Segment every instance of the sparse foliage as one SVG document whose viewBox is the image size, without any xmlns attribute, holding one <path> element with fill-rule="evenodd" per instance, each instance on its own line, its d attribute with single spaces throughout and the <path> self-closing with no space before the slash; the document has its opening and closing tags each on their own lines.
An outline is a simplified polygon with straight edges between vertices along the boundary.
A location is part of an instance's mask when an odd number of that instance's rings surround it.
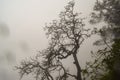
<svg viewBox="0 0 120 80">
<path fill-rule="evenodd" d="M 89 74 L 89 78 L 91 78 L 91 80 L 118 80 L 120 79 L 119 75 L 120 77 L 119 65 L 120 67 L 120 56 L 119 52 L 120 54 L 119 48 L 120 50 L 120 37 L 119 33 L 120 33 L 119 31 L 120 27 L 119 28 L 120 24 L 120 1 L 118 0 L 97 0 L 95 5 L 94 8 L 95 11 L 96 12 L 92 13 L 92 18 L 93 18 L 90 22 L 94 24 L 96 24 L 96 23 L 104 21 L 107 25 L 108 26 L 103 26 L 102 29 L 98 30 L 98 33 L 100 33 L 101 39 L 101 40 L 96 41 L 95 44 L 97 45 L 103 43 L 103 44 L 105 48 L 98 50 L 96 53 L 92 54 L 96 56 L 94 56 L 95 60 L 92 62 L 87 63 L 85 72 L 86 72 L 88 76 Z"/>
<path fill-rule="evenodd" d="M 90 36 L 89 31 L 89 29 L 86 29 L 85 26 L 84 21 L 83 23 L 84 18 L 81 18 L 79 14 L 80 13 L 75 13 L 74 9 L 75 3 L 74 1 L 70 1 L 66 7 L 65 6 L 65 11 L 61 12 L 59 16 L 59 20 L 53 20 L 53 22 L 47 25 L 46 26 L 45 28 L 47 32 L 46 34 L 49 36 L 50 40 L 48 48 L 41 52 L 40 51 L 40 55 L 35 58 L 28 61 L 26 60 L 22 62 L 20 66 L 16 67 L 19 71 L 22 76 L 28 74 L 33 73 L 33 75 L 35 75 L 36 80 L 67 80 L 71 78 L 73 78 L 76 80 L 82 80 L 81 73 L 81 68 L 78 60 L 78 56 L 77 55 L 81 46 L 84 40 Z M 66 68 L 62 62 L 63 59 L 67 60 L 67 59 L 70 55 L 73 59 L 73 63 L 70 63 L 76 66 L 76 74 L 70 73 L 68 69 L 66 69 Z M 41 61 L 39 58 L 41 58 L 42 57 Z M 54 75 L 57 74 L 58 72 L 58 75 Z"/>
</svg>

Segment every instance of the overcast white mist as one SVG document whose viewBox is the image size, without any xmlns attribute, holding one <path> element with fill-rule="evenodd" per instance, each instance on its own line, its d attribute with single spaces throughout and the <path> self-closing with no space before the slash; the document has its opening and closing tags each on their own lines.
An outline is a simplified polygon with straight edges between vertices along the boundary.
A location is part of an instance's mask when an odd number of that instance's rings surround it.
<svg viewBox="0 0 120 80">
<path fill-rule="evenodd" d="M 27 57 L 34 55 L 39 51 L 44 49 L 47 47 L 48 43 L 47 37 L 45 36 L 45 32 L 43 29 L 43 28 L 45 25 L 45 23 L 48 23 L 53 20 L 58 18 L 59 13 L 61 12 L 70 0 L 0 0 L 0 80 L 18 80 L 19 77 L 17 71 L 14 71 L 14 66 L 18 64 L 21 60 L 26 58 Z M 95 0 L 75 0 L 76 4 L 76 11 L 81 12 L 82 12 L 85 17 L 89 15 L 92 10 Z M 88 44 L 83 45 L 82 51 L 81 55 L 77 55 L 80 57 L 80 62 L 83 66 L 85 63 L 84 59 L 85 60 L 90 57 L 87 56 L 90 49 L 91 49 L 92 43 L 89 43 L 89 40 L 85 42 Z M 94 41 L 92 40 L 92 38 L 90 42 Z M 87 45 L 87 49 L 86 47 Z"/>
</svg>

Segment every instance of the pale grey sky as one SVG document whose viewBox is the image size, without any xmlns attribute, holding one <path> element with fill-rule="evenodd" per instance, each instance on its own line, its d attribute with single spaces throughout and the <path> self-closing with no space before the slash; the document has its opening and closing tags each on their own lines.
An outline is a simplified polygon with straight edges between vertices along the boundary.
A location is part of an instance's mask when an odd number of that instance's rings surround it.
<svg viewBox="0 0 120 80">
<path fill-rule="evenodd" d="M 10 70 L 12 70 L 11 64 L 13 65 L 17 62 L 18 62 L 22 59 L 31 55 L 34 55 L 39 50 L 45 49 L 47 46 L 48 42 L 46 38 L 45 33 L 43 29 L 45 23 L 48 23 L 53 20 L 58 18 L 59 13 L 61 12 L 70 0 L 0 0 L 0 25 L 5 23 L 10 32 L 10 35 L 4 38 L 1 38 L 0 36 L 0 57 L 2 57 L 2 59 L 1 60 L 5 63 L 0 63 L 3 67 L 1 68 L 0 66 L 0 76 L 2 75 L 1 72 L 1 70 L 6 70 L 6 75 L 10 76 L 9 74 Z M 75 0 L 76 4 L 76 11 L 81 12 L 85 15 L 83 16 L 88 16 L 92 10 L 95 0 Z M 10 57 L 13 58 L 14 63 L 9 64 L 9 60 L 7 60 L 6 56 L 3 55 L 7 55 L 9 54 L 13 55 Z M 10 67 L 10 69 L 3 66 L 7 66 L 8 64 Z M 85 54 L 81 55 L 83 56 L 87 55 Z M 84 65 L 84 61 L 80 63 L 83 63 Z M 81 58 L 80 60 L 82 60 Z M 6 80 L 8 80 L 7 78 Z M 1 77 L 0 79 L 1 80 Z"/>
</svg>

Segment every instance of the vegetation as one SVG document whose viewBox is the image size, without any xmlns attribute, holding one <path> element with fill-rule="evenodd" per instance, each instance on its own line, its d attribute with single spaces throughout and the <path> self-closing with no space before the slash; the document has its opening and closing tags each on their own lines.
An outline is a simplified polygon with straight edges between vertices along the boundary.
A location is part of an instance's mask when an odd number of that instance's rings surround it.
<svg viewBox="0 0 120 80">
<path fill-rule="evenodd" d="M 94 24 L 98 23 L 99 22 L 104 21 L 107 26 L 101 27 L 103 28 L 99 30 L 96 32 L 100 33 L 100 35 L 102 39 L 97 41 L 96 43 L 97 45 L 102 42 L 105 44 L 103 49 L 98 50 L 96 53 L 93 53 L 95 60 L 92 62 L 87 63 L 86 68 L 86 70 L 82 70 L 90 76 L 88 77 L 92 79 L 90 80 L 118 80 L 120 79 L 119 75 L 120 77 L 119 65 L 120 67 L 120 53 L 119 55 L 120 51 L 120 41 L 119 37 L 120 29 L 120 1 L 118 0 L 103 0 L 101 1 L 97 0 L 96 3 L 96 5 L 94 7 L 95 12 L 93 13 L 92 14 L 93 19 L 90 22 Z"/>
<path fill-rule="evenodd" d="M 102 28 L 98 30 L 96 29 L 91 32 L 98 33 L 101 37 L 102 38 L 94 43 L 94 44 L 98 46 L 102 45 L 104 47 L 95 52 L 91 52 L 94 59 L 92 62 L 87 62 L 85 69 L 81 69 L 78 59 L 78 53 L 80 53 L 79 49 L 86 38 L 90 37 L 91 36 L 90 29 L 86 29 L 85 27 L 84 18 L 80 17 L 79 13 L 75 13 L 74 8 L 75 2 L 73 1 L 69 2 L 67 6 L 65 7 L 65 11 L 61 12 L 58 20 L 53 20 L 48 26 L 47 24 L 45 28 L 47 32 L 46 34 L 50 39 L 49 45 L 48 48 L 40 52 L 35 58 L 31 58 L 31 59 L 27 61 L 27 60 L 21 62 L 21 65 L 16 67 L 21 75 L 21 79 L 24 75 L 32 74 L 34 75 L 36 80 L 67 80 L 71 79 L 80 80 L 119 80 L 120 72 L 120 45 L 120 35 L 119 37 L 120 29 L 120 1 L 118 0 L 97 0 L 95 5 L 94 8 L 94 12 L 90 15 L 92 15 L 92 20 L 91 18 L 90 23 L 95 24 L 102 22 L 105 24 Z M 76 74 L 70 73 L 70 70 L 66 68 L 63 63 L 63 60 L 67 60 L 71 55 L 73 62 L 70 64 L 73 64 L 76 68 Z"/>
<path fill-rule="evenodd" d="M 59 16 L 59 20 L 53 20 L 53 22 L 46 26 L 47 33 L 46 33 L 49 37 L 50 38 L 49 47 L 45 50 L 41 51 L 40 54 L 37 55 L 36 58 L 32 59 L 27 61 L 27 60 L 21 62 L 21 65 L 16 67 L 21 75 L 21 77 L 27 74 L 27 75 L 33 73 L 33 75 L 35 75 L 36 80 L 70 80 L 68 79 L 82 80 L 81 73 L 81 68 L 78 59 L 77 55 L 79 51 L 79 49 L 86 37 L 87 38 L 91 35 L 87 32 L 89 32 L 89 29 L 86 29 L 85 26 L 84 21 L 83 23 L 84 18 L 81 18 L 79 14 L 74 12 L 74 5 L 75 5 L 74 1 L 70 1 L 66 7 L 65 6 L 65 11 L 61 12 Z M 76 74 L 70 73 L 68 69 L 63 65 L 62 60 L 67 60 L 68 56 L 69 58 L 71 56 L 73 59 L 72 64 L 76 66 Z"/>
</svg>

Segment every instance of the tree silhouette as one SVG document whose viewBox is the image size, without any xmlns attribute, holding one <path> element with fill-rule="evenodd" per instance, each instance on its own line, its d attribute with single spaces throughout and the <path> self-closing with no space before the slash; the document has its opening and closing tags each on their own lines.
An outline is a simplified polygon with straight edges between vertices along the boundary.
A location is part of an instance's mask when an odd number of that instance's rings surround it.
<svg viewBox="0 0 120 80">
<path fill-rule="evenodd" d="M 90 36 L 89 31 L 89 29 L 86 29 L 85 26 L 84 21 L 83 23 L 84 18 L 81 18 L 79 14 L 80 13 L 75 13 L 74 6 L 75 6 L 75 2 L 74 1 L 70 1 L 66 7 L 65 6 L 65 11 L 61 12 L 59 16 L 59 20 L 53 20 L 53 22 L 48 25 L 47 24 L 45 28 L 47 32 L 46 34 L 49 36 L 50 40 L 48 48 L 42 51 L 33 59 L 27 61 L 27 60 L 22 61 L 20 66 L 18 66 L 16 67 L 21 75 L 21 77 L 24 75 L 28 74 L 33 73 L 33 75 L 35 75 L 36 80 L 67 80 L 71 78 L 73 78 L 77 80 L 82 80 L 81 73 L 81 68 L 79 63 L 77 54 L 79 53 L 79 48 L 80 48 L 82 44 L 85 39 L 86 38 Z M 62 60 L 67 60 L 68 56 L 69 58 L 71 56 L 73 59 L 73 63 L 70 63 L 76 66 L 76 74 L 74 74 L 70 73 L 68 69 L 66 69 L 64 65 Z M 60 73 L 56 76 L 54 75 L 58 73 Z"/>
</svg>

